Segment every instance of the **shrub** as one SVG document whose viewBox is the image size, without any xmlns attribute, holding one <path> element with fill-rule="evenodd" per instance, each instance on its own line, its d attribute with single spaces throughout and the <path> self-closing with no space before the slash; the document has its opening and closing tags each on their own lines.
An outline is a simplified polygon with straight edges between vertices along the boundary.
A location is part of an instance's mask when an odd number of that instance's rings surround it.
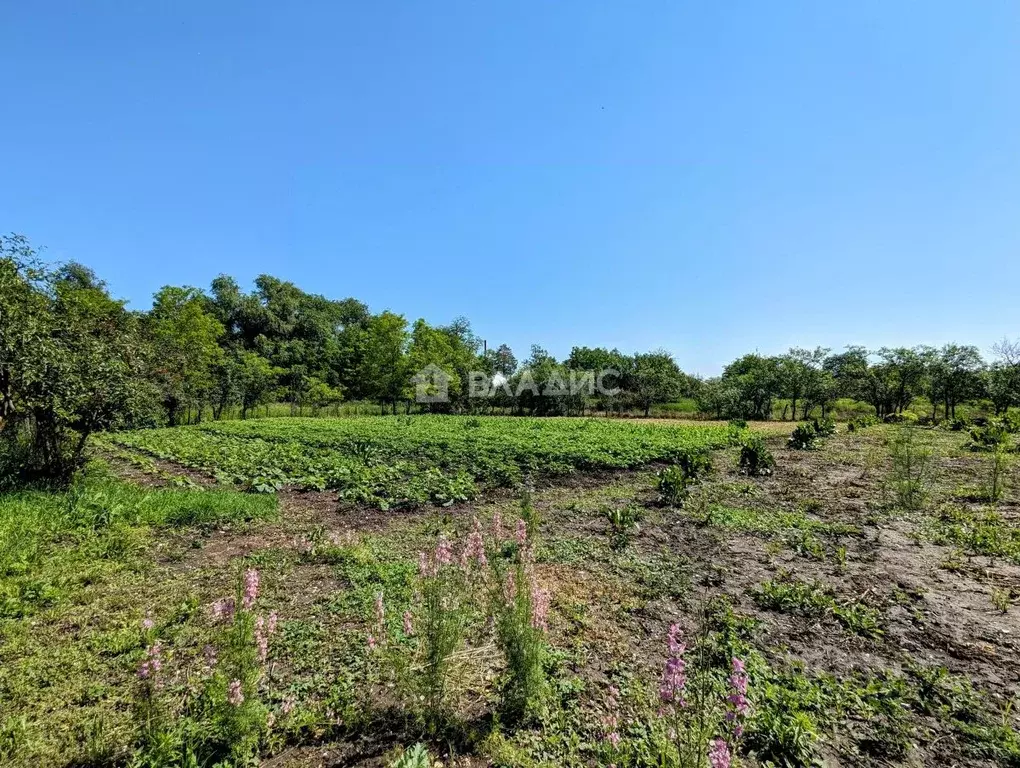
<svg viewBox="0 0 1020 768">
<path fill-rule="evenodd" d="M 531 570 L 520 560 L 505 571 L 494 606 L 496 641 L 506 661 L 506 670 L 499 684 L 500 714 L 507 723 L 516 724 L 537 717 L 542 706 L 546 685 L 543 664 L 545 653 L 544 632 L 546 628 L 549 596 L 547 592 L 539 587 Z"/>
<path fill-rule="evenodd" d="M 809 423 L 797 425 L 788 441 L 789 447 L 799 450 L 806 450 L 814 447 L 815 440 L 818 436 L 813 425 Z"/>
<path fill-rule="evenodd" d="M 832 419 L 827 417 L 820 419 L 813 419 L 813 426 L 816 433 L 820 436 L 826 437 L 835 435 L 837 431 L 836 422 Z"/>
<path fill-rule="evenodd" d="M 930 477 L 932 452 L 928 447 L 921 444 L 917 429 L 908 425 L 899 430 L 892 443 L 891 451 L 893 462 L 891 481 L 897 504 L 904 509 L 911 510 L 918 509 L 926 496 Z"/>
<path fill-rule="evenodd" d="M 775 461 L 762 436 L 758 434 L 750 434 L 743 439 L 738 463 L 740 468 L 748 474 L 754 476 L 764 476 L 772 474 L 775 465 Z"/>
<path fill-rule="evenodd" d="M 741 418 L 729 419 L 728 426 L 737 428 L 741 430 L 746 429 L 748 425 L 746 420 Z"/>
<path fill-rule="evenodd" d="M 999 501 L 1003 495 L 1005 488 L 1005 483 L 1008 472 L 1009 463 L 1011 458 L 1003 447 L 999 446 L 992 454 L 989 463 L 985 494 L 987 499 L 993 503 Z"/>
<path fill-rule="evenodd" d="M 628 544 L 632 536 L 637 533 L 639 529 L 640 509 L 637 505 L 629 504 L 623 507 L 604 507 L 602 511 L 610 525 L 612 539 L 614 548 L 623 548 Z"/>
<path fill-rule="evenodd" d="M 1009 432 L 1005 424 L 1000 420 L 991 420 L 985 426 L 975 427 L 970 431 L 971 445 L 971 450 L 978 451 L 995 451 L 1002 447 L 1007 447 L 1010 441 Z"/>
<path fill-rule="evenodd" d="M 968 424 L 967 420 L 962 418 L 953 418 L 948 424 L 948 428 L 952 431 L 962 431 L 967 428 Z"/>
<path fill-rule="evenodd" d="M 1014 434 L 1020 432 L 1020 411 L 1014 411 L 1009 411 L 1003 414 L 1001 421 L 1004 427 L 1009 433 Z"/>
<path fill-rule="evenodd" d="M 883 419 L 884 423 L 891 424 L 897 424 L 916 423 L 918 419 L 917 415 L 909 411 L 905 411 L 902 413 L 895 413 L 887 414 Z"/>
<path fill-rule="evenodd" d="M 657 484 L 661 500 L 665 503 L 672 505 L 679 505 L 686 496 L 689 488 L 711 469 L 711 461 L 706 451 L 694 449 L 686 449 L 674 453 L 675 464 L 657 473 Z"/>
<path fill-rule="evenodd" d="M 862 430 L 878 423 L 878 419 L 876 417 L 869 415 L 863 415 L 861 416 L 855 416 L 848 421 L 847 428 L 847 432 L 854 432 Z"/>
</svg>

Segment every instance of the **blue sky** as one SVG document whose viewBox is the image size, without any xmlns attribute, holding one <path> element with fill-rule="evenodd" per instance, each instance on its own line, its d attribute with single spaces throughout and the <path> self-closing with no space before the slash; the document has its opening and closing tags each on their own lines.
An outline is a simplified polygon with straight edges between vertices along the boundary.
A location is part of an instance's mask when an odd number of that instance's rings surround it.
<svg viewBox="0 0 1020 768">
<path fill-rule="evenodd" d="M 1013 2 L 572 2 L 8 2 L 3 9 L 0 230 L 25 233 L 53 259 L 82 260 L 107 279 L 114 293 L 142 309 L 164 283 L 202 285 L 224 271 L 246 284 L 265 271 L 331 297 L 357 296 L 378 311 L 386 308 L 439 323 L 463 313 L 492 345 L 507 341 L 522 358 L 534 342 L 563 357 L 574 344 L 617 346 L 626 351 L 667 347 L 686 370 L 710 374 L 744 351 L 780 352 L 787 347 L 969 342 L 983 347 L 1020 330 L 1020 4 Z"/>
</svg>

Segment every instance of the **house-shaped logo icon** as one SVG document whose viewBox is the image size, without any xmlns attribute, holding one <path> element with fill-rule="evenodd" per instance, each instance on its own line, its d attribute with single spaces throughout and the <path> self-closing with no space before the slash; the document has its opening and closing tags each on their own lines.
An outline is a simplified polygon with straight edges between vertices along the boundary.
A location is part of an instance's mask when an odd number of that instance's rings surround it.
<svg viewBox="0 0 1020 768">
<path fill-rule="evenodd" d="M 419 403 L 444 403 L 449 402 L 448 392 L 450 376 L 440 367 L 434 364 L 430 364 L 418 372 L 411 380 L 415 387 L 415 400 Z"/>
</svg>

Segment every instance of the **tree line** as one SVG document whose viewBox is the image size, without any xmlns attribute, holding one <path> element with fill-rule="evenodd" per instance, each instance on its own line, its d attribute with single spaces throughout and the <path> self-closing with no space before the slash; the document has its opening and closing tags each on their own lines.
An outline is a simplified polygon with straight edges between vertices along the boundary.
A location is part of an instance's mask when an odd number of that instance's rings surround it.
<svg viewBox="0 0 1020 768">
<path fill-rule="evenodd" d="M 869 351 L 854 346 L 841 353 L 795 349 L 780 356 L 746 355 L 727 366 L 720 378 L 702 379 L 685 373 L 666 350 L 630 354 L 603 348 L 577 347 L 562 361 L 535 345 L 521 362 L 506 344 L 488 349 L 463 317 L 439 327 L 389 311 L 374 313 L 359 299 L 330 300 L 268 275 L 260 275 L 247 293 L 229 276 L 216 277 L 208 291 L 168 285 L 156 292 L 150 311 L 130 311 L 89 268 L 79 264 L 46 265 L 23 235 L 0 236 L 0 469 L 9 477 L 31 474 L 62 478 L 81 465 L 88 436 L 100 430 L 192 422 L 236 413 L 242 418 L 269 402 L 288 402 L 297 412 L 316 411 L 347 401 L 372 401 L 392 412 L 410 411 L 416 395 L 415 374 L 430 365 L 442 369 L 448 383 L 448 401 L 414 406 L 432 411 L 561 415 L 635 410 L 647 416 L 654 405 L 689 398 L 706 414 L 722 418 L 772 418 L 774 404 L 784 401 L 783 417 L 794 419 L 843 396 L 870 403 L 879 416 L 902 411 L 921 393 L 951 416 L 959 403 L 978 397 L 989 397 L 997 411 L 1020 403 L 1020 345 L 1003 343 L 994 362 L 987 365 L 975 347 L 954 345 Z M 613 370 L 606 384 L 613 391 L 572 391 L 562 386 L 575 372 Z M 472 373 L 481 371 L 495 382 L 492 397 L 470 398 Z"/>
</svg>

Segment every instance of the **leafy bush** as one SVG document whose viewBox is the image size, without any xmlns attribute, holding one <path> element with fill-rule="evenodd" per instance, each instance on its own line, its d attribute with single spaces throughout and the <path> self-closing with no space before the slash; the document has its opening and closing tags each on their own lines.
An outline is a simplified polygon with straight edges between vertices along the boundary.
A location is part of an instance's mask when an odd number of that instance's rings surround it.
<svg viewBox="0 0 1020 768">
<path fill-rule="evenodd" d="M 1001 421 L 1004 427 L 1009 433 L 1014 434 L 1020 432 L 1020 411 L 1014 410 L 1002 414 Z"/>
<path fill-rule="evenodd" d="M 833 419 L 827 417 L 820 419 L 814 419 L 812 424 L 817 435 L 824 437 L 832 436 L 836 434 L 837 430 L 836 424 Z"/>
<path fill-rule="evenodd" d="M 771 452 L 768 448 L 763 437 L 758 434 L 750 434 L 743 439 L 738 463 L 740 468 L 748 474 L 754 476 L 763 476 L 772 474 L 775 464 L 775 460 Z"/>
<path fill-rule="evenodd" d="M 794 449 L 801 450 L 813 449 L 815 441 L 818 436 L 813 425 L 809 423 L 797 425 L 788 441 L 788 446 Z"/>
<path fill-rule="evenodd" d="M 613 544 L 614 548 L 623 548 L 628 544 L 632 536 L 638 532 L 639 528 L 638 522 L 640 518 L 640 506 L 629 504 L 623 507 L 604 507 L 602 511 L 610 526 Z"/>
<path fill-rule="evenodd" d="M 870 415 L 854 416 L 847 422 L 847 432 L 854 432 L 862 430 L 878 423 L 878 419 L 875 417 Z"/>
<path fill-rule="evenodd" d="M 887 414 L 883 419 L 884 423 L 891 424 L 901 424 L 916 423 L 918 420 L 918 416 L 910 411 L 903 411 L 905 412 Z"/>
<path fill-rule="evenodd" d="M 746 429 L 748 425 L 746 420 L 741 418 L 729 419 L 728 426 L 733 427 L 741 430 Z"/>
<path fill-rule="evenodd" d="M 991 420 L 984 426 L 976 427 L 970 431 L 971 445 L 971 450 L 978 451 L 995 451 L 1009 446 L 1010 440 L 1010 433 L 1005 423 L 1000 419 Z"/>
</svg>

